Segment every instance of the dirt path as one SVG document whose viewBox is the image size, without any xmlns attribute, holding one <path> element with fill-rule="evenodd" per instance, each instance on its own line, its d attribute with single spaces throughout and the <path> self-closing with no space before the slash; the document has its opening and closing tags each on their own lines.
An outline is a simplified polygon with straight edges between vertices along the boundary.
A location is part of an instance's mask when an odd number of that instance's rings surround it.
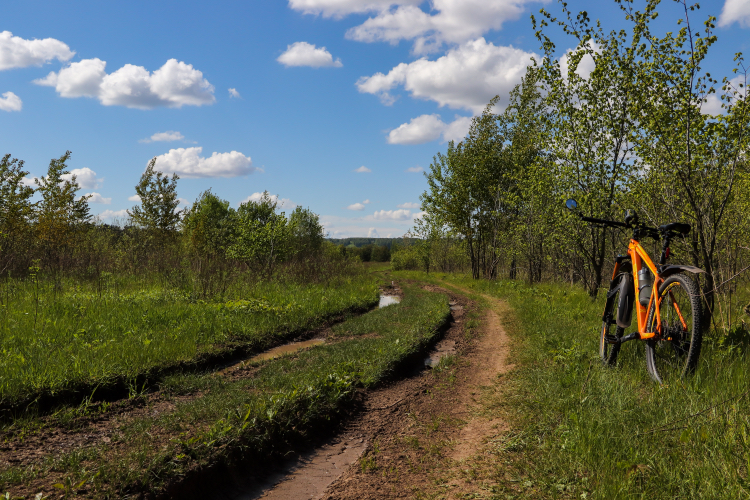
<svg viewBox="0 0 750 500">
<path fill-rule="evenodd" d="M 482 311 L 477 304 L 449 290 L 428 285 L 427 289 L 449 293 L 454 320 L 431 357 L 425 360 L 427 365 L 437 365 L 434 369 L 418 371 L 413 375 L 367 395 L 365 405 L 367 409 L 347 425 L 341 435 L 360 437 L 350 454 L 349 467 L 342 467 L 342 461 L 333 464 L 330 452 L 336 443 L 330 443 L 303 461 L 297 462 L 287 476 L 275 478 L 276 486 L 264 489 L 261 495 L 232 497 L 294 500 L 321 498 L 333 500 L 432 497 L 438 495 L 442 498 L 464 498 L 472 492 L 481 492 L 493 486 L 475 481 L 469 475 L 458 473 L 482 457 L 487 441 L 508 431 L 508 425 L 500 418 L 487 412 L 483 400 L 497 395 L 503 375 L 513 368 L 508 359 L 509 340 L 498 315 L 506 306 L 498 300 L 488 297 L 492 307 Z M 437 363 L 435 359 L 452 353 L 458 354 Z"/>
</svg>

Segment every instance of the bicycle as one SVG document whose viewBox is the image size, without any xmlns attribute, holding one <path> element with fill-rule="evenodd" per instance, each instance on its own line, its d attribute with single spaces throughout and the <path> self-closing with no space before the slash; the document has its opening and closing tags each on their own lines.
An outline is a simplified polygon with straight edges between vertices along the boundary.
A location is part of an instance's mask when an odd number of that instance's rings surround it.
<svg viewBox="0 0 750 500">
<path fill-rule="evenodd" d="M 699 290 L 695 281 L 684 273 L 706 273 L 701 269 L 693 266 L 665 264 L 670 255 L 670 243 L 672 239 L 686 236 L 691 229 L 690 224 L 675 222 L 652 228 L 640 223 L 637 214 L 629 209 L 625 211 L 625 223 L 586 217 L 577 211 L 577 201 L 568 199 L 565 206 L 584 221 L 606 227 L 633 229 L 626 255 L 617 255 L 603 313 L 599 355 L 606 365 L 615 365 L 622 344 L 632 340 L 645 340 L 647 369 L 652 379 L 660 384 L 669 384 L 692 373 L 696 367 L 700 353 L 702 337 L 702 310 Z M 662 242 L 662 250 L 658 266 L 654 263 L 639 241 L 645 237 Z M 624 335 L 626 329 L 630 327 L 634 306 L 637 318 L 637 331 Z"/>
</svg>

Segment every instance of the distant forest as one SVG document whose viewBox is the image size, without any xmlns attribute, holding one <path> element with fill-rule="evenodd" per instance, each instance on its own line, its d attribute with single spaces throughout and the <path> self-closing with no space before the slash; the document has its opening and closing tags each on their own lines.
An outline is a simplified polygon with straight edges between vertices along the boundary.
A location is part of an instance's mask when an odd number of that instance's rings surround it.
<svg viewBox="0 0 750 500">
<path fill-rule="evenodd" d="M 328 238 L 327 240 L 336 245 L 342 245 L 346 247 L 352 245 L 358 248 L 369 245 L 381 246 L 385 246 L 391 249 L 394 243 L 402 243 L 406 241 L 410 242 L 413 238 L 363 238 L 343 238 L 339 239 L 333 238 Z"/>
</svg>

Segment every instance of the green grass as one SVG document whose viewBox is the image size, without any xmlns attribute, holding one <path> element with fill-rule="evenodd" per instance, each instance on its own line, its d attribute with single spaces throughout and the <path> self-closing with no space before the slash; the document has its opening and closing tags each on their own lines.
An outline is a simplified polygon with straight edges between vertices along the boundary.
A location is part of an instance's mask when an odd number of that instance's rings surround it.
<svg viewBox="0 0 750 500">
<path fill-rule="evenodd" d="M 79 285 L 61 294 L 43 285 L 39 290 L 34 282 L 5 282 L 1 290 L 3 297 L 0 313 L 0 404 L 9 404 L 42 393 L 50 393 L 83 385 L 89 387 L 106 384 L 114 379 L 129 379 L 150 371 L 193 361 L 203 356 L 239 349 L 259 351 L 288 338 L 290 334 L 315 327 L 336 315 L 373 306 L 378 300 L 377 286 L 372 278 L 363 274 L 356 277 L 342 278 L 328 285 L 308 284 L 257 284 L 236 290 L 221 302 L 207 302 L 192 299 L 178 290 L 152 285 L 141 287 L 133 285 L 105 291 L 87 290 Z"/>
<path fill-rule="evenodd" d="M 518 282 L 473 281 L 459 276 L 438 276 L 463 287 L 507 300 L 514 310 L 503 319 L 514 338 L 516 368 L 503 395 L 502 409 L 516 420 L 516 430 L 499 441 L 494 451 L 495 465 L 490 477 L 514 476 L 513 496 L 520 498 L 593 498 L 734 499 L 750 497 L 750 375 L 746 333 L 734 332 L 733 341 L 744 340 L 741 344 L 729 342 L 726 336 L 708 332 L 697 373 L 683 383 L 667 387 L 655 385 L 646 372 L 644 346 L 637 341 L 623 345 L 617 368 L 603 367 L 598 358 L 598 333 L 604 296 L 593 303 L 580 288 L 557 284 L 531 286 Z"/>
<path fill-rule="evenodd" d="M 73 485 L 85 480 L 98 492 L 94 496 L 121 496 L 139 491 L 157 491 L 172 478 L 178 477 L 195 468 L 231 457 L 262 460 L 269 454 L 284 450 L 285 446 L 306 439 L 312 431 L 328 424 L 352 406 L 356 389 L 373 387 L 393 374 L 400 364 L 432 342 L 450 313 L 446 296 L 409 287 L 402 303 L 379 309 L 337 325 L 333 342 L 291 355 L 259 363 L 259 371 L 251 378 L 235 381 L 212 375 L 185 374 L 168 377 L 162 383 L 162 391 L 176 396 L 186 391 L 200 391 L 202 396 L 177 404 L 173 412 L 159 416 L 142 418 L 129 424 L 113 436 L 113 442 L 124 443 L 120 446 L 102 444 L 85 451 L 75 450 L 68 454 L 51 458 L 36 468 L 10 468 L 0 471 L 0 491 L 14 490 L 14 486 L 53 474 L 63 474 Z"/>
</svg>

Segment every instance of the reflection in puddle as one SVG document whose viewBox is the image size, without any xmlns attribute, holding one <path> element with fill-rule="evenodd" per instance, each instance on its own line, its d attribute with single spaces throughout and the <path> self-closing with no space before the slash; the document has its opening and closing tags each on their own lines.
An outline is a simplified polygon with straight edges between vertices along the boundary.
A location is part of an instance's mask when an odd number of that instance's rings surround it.
<svg viewBox="0 0 750 500">
<path fill-rule="evenodd" d="M 381 295 L 380 298 L 379 304 L 379 308 L 381 308 L 394 304 L 400 303 L 401 298 L 397 296 L 387 295 Z"/>
<path fill-rule="evenodd" d="M 248 361 L 252 362 L 257 361 L 262 361 L 275 358 L 287 353 L 290 353 L 298 351 L 307 347 L 323 344 L 325 343 L 325 339 L 313 339 L 307 341 L 291 343 L 271 349 L 265 352 L 251 358 Z"/>
</svg>

